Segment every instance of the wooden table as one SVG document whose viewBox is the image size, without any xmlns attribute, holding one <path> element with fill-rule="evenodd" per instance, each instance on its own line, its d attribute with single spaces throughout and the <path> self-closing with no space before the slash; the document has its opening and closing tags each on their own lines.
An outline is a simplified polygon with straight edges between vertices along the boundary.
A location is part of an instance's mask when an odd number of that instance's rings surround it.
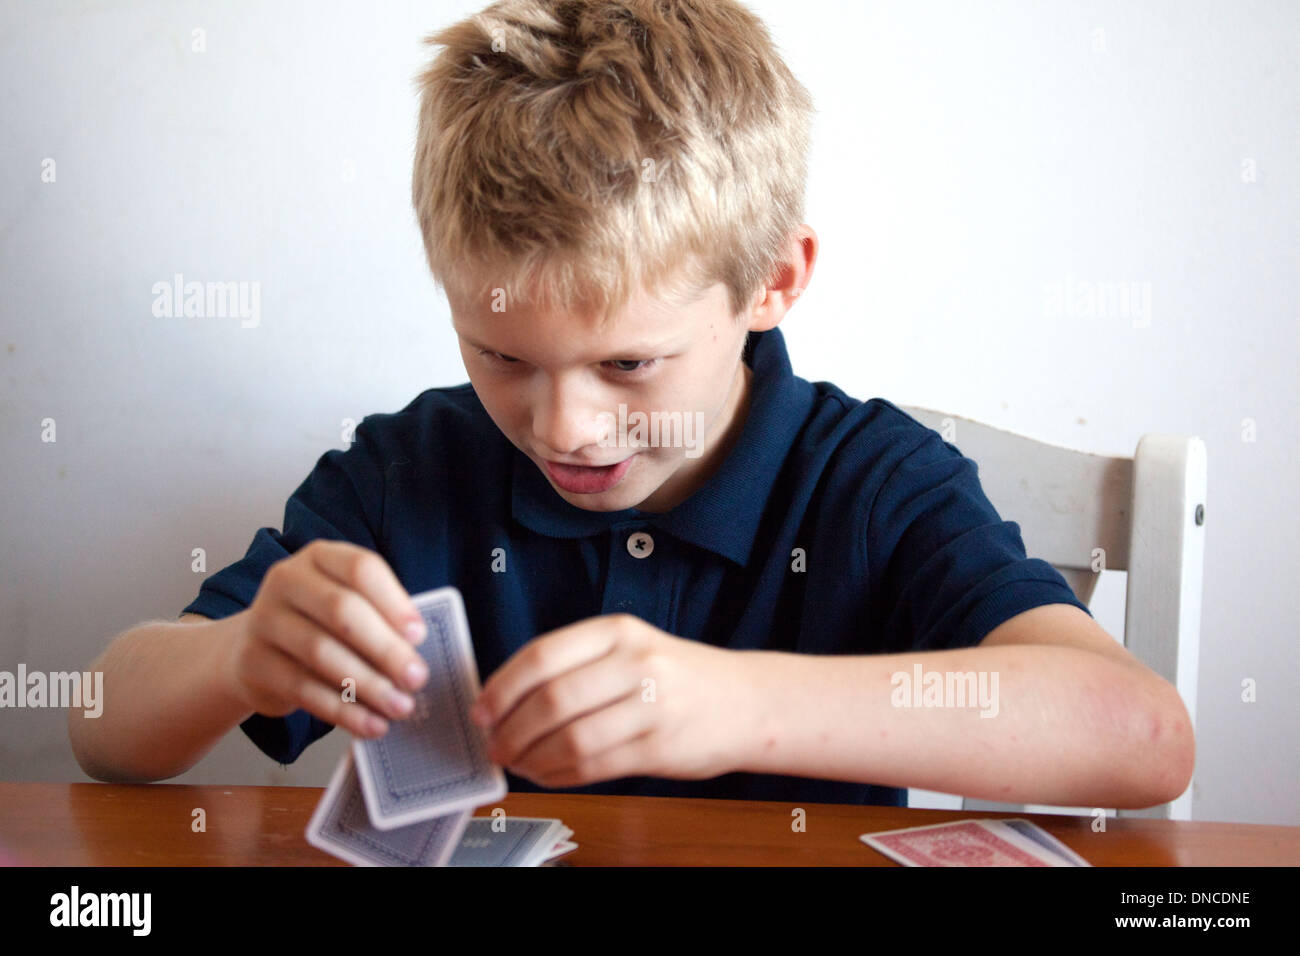
<svg viewBox="0 0 1300 956">
<path fill-rule="evenodd" d="M 863 833 L 976 817 L 1027 816 L 1097 866 L 1271 866 L 1300 864 L 1300 827 L 1109 818 L 1105 834 L 1091 831 L 1091 818 L 807 803 L 805 833 L 791 830 L 793 804 L 774 802 L 514 793 L 498 803 L 510 816 L 558 817 L 574 830 L 579 849 L 562 859 L 571 865 L 897 866 L 857 838 Z M 78 783 L 0 783 L 0 852 L 18 864 L 68 866 L 323 866 L 348 865 L 308 845 L 303 832 L 323 792 L 321 788 Z M 204 810 L 206 832 L 193 832 L 196 808 Z M 476 815 L 489 816 L 493 807 L 482 807 Z"/>
</svg>

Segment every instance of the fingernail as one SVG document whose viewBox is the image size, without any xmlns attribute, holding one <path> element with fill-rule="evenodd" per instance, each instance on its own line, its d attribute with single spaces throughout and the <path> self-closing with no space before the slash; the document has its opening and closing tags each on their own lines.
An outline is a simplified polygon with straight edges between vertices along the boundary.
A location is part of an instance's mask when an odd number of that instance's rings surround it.
<svg viewBox="0 0 1300 956">
<path fill-rule="evenodd" d="M 366 720 L 366 726 L 368 731 L 375 735 L 382 735 L 386 733 L 388 729 L 388 723 L 381 718 L 371 715 Z"/>
<path fill-rule="evenodd" d="M 408 715 L 414 709 L 414 700 L 408 695 L 400 691 L 394 689 L 389 692 L 388 697 L 392 709 L 402 716 Z"/>
<path fill-rule="evenodd" d="M 412 619 L 406 626 L 404 631 L 405 635 L 413 644 L 418 645 L 422 643 L 427 637 L 427 627 L 422 619 Z"/>
<path fill-rule="evenodd" d="M 422 661 L 413 661 L 407 667 L 405 673 L 406 679 L 408 684 L 412 689 L 416 689 L 422 685 L 427 678 L 428 674 L 428 669 Z"/>
<path fill-rule="evenodd" d="M 476 725 L 482 726 L 487 722 L 488 716 L 486 709 L 482 704 L 476 703 L 471 709 L 470 713 L 471 719 Z"/>
</svg>

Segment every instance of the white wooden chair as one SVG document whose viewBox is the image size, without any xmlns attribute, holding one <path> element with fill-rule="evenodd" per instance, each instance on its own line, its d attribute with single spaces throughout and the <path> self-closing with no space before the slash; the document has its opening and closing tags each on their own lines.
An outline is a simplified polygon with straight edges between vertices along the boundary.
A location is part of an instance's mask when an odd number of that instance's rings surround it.
<svg viewBox="0 0 1300 956">
<path fill-rule="evenodd" d="M 963 418 L 923 408 L 899 406 L 977 463 L 981 486 L 1003 519 L 1019 523 L 1028 556 L 1042 558 L 1057 568 L 1084 604 L 1090 604 L 1100 569 L 1128 571 L 1123 645 L 1177 688 L 1195 725 L 1207 475 L 1206 448 L 1200 438 L 1161 434 L 1142 435 L 1133 458 L 1107 457 L 1055 446 Z M 1089 814 L 1093 809 L 1004 804 L 909 788 L 908 806 L 929 808 Z M 1193 783 L 1173 802 L 1138 810 L 1118 809 L 1118 816 L 1191 820 Z"/>
</svg>

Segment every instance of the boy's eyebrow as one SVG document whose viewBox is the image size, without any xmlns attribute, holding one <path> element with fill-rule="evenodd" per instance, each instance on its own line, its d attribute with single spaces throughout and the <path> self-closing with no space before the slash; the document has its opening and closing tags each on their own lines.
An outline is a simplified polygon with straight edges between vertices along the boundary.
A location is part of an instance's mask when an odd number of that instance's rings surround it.
<svg viewBox="0 0 1300 956">
<path fill-rule="evenodd" d="M 647 341 L 631 343 L 617 354 L 613 354 L 599 361 L 626 359 L 641 355 L 662 355 L 680 346 L 671 340 L 661 342 L 655 342 Z M 506 355 L 511 354 L 493 348 L 489 345 L 482 343 L 463 333 L 459 333 L 461 338 L 468 344 L 479 349 L 496 352 Z"/>
</svg>

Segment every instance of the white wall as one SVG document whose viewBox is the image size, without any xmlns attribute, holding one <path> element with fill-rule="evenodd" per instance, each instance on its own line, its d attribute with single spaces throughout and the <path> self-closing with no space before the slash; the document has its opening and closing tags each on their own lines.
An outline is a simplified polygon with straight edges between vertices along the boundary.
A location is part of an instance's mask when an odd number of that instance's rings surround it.
<svg viewBox="0 0 1300 956">
<path fill-rule="evenodd" d="M 1300 78 L 1296 57 L 1300 7 L 1284 2 L 782 2 L 753 2 L 819 106 L 808 218 L 824 243 L 811 288 L 783 325 L 797 374 L 837 382 L 851 394 L 947 410 L 1056 443 L 1108 454 L 1131 454 L 1143 432 L 1198 434 L 1209 446 L 1209 486 L 1195 813 L 1201 819 L 1300 824 L 1296 623 L 1300 605 L 1290 572 L 1298 533 L 1296 441 Z M 80 670 L 117 633 L 147 618 L 174 618 L 199 589 L 190 551 L 206 548 L 209 574 L 240 558 L 259 525 L 280 526 L 284 501 L 327 447 L 342 447 L 341 420 L 399 408 L 423 388 L 465 381 L 445 305 L 428 276 L 408 196 L 422 35 L 481 7 L 480 3 L 54 3 L 0 5 L 0 324 L 0 439 L 5 467 L 0 587 L 0 670 Z M 0 710 L 0 780 L 84 780 L 67 744 L 63 711 Z M 179 783 L 324 783 L 345 739 L 331 733 L 285 773 L 235 731 Z M 260 320 L 155 318 L 152 285 L 173 277 L 260 282 Z M 1149 312 L 1052 314 L 1046 293 L 1065 282 L 1128 283 L 1151 299 Z M 1122 631 L 1123 575 L 1106 574 L 1094 605 L 1102 624 Z M 1240 701 L 1244 678 L 1258 680 L 1258 702 Z M 41 442 L 42 419 L 56 420 L 57 442 Z M 206 30 L 206 52 L 192 52 L 193 29 Z M 55 182 L 41 182 L 45 159 L 55 160 Z"/>
</svg>

